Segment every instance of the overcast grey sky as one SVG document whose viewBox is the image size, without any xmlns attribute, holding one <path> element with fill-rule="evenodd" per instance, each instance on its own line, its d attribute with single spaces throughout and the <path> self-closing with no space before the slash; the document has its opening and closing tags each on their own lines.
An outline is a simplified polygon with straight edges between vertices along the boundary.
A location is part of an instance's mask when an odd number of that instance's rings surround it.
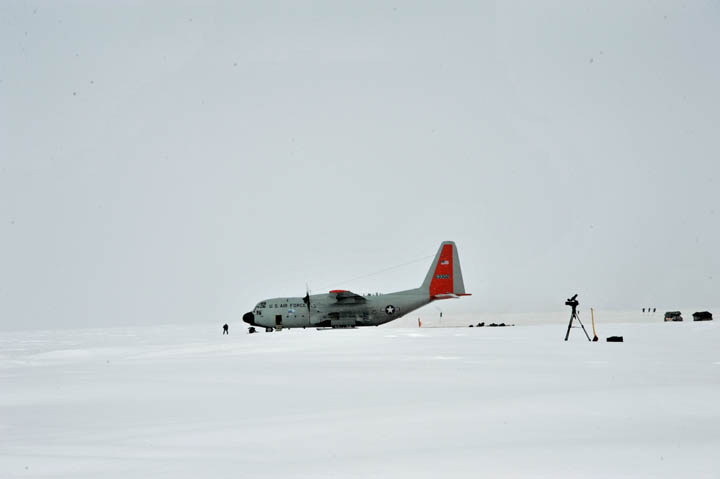
<svg viewBox="0 0 720 479">
<path fill-rule="evenodd" d="M 430 258 L 362 280 L 344 280 L 434 254 L 441 240 L 457 241 L 469 298 L 441 304 L 448 311 L 541 311 L 562 309 L 563 299 L 577 290 L 586 303 L 604 309 L 719 305 L 720 175 L 720 5 L 711 1 L 663 2 L 286 2 L 20 2 L 0 2 L 0 329 L 183 322 L 235 322 L 261 298 L 304 294 L 306 281 L 316 293 L 331 288 L 386 292 L 420 285 Z"/>
</svg>

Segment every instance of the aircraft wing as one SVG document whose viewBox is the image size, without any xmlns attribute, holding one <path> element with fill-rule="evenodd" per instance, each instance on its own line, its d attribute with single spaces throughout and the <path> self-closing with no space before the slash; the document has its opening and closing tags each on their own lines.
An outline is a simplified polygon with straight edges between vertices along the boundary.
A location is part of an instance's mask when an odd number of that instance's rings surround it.
<svg viewBox="0 0 720 479">
<path fill-rule="evenodd" d="M 333 290 L 329 293 L 331 297 L 334 297 L 337 303 L 348 304 L 359 303 L 363 303 L 367 301 L 366 298 L 350 291 L 344 290 Z"/>
</svg>

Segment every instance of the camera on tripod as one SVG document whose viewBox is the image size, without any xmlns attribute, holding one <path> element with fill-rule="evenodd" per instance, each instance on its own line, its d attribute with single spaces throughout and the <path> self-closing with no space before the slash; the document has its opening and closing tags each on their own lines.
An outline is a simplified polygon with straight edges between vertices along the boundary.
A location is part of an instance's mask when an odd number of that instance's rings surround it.
<svg viewBox="0 0 720 479">
<path fill-rule="evenodd" d="M 580 319 L 577 310 L 579 303 L 577 299 L 578 293 L 565 301 L 565 305 L 572 307 L 572 311 L 565 339 L 566 342 L 569 337 L 570 329 L 572 328 L 573 320 L 577 320 L 584 332 L 589 342 L 591 340 Z"/>
<path fill-rule="evenodd" d="M 579 305 L 579 301 L 577 299 L 578 294 L 576 294 L 570 298 L 566 300 L 565 305 L 570 306 L 574 309 Z"/>
</svg>

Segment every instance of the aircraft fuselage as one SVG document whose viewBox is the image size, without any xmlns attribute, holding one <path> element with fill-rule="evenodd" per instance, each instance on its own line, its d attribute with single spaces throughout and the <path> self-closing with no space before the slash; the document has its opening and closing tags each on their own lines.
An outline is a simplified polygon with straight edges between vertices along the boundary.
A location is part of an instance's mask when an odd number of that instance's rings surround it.
<svg viewBox="0 0 720 479">
<path fill-rule="evenodd" d="M 333 293 L 325 294 L 309 295 L 309 307 L 302 297 L 272 298 L 259 302 L 252 311 L 254 318 L 254 325 L 267 328 L 335 327 L 377 326 L 399 318 L 431 302 L 427 292 L 417 289 L 385 294 L 359 296 L 364 300 L 354 299 L 338 302 Z"/>
</svg>

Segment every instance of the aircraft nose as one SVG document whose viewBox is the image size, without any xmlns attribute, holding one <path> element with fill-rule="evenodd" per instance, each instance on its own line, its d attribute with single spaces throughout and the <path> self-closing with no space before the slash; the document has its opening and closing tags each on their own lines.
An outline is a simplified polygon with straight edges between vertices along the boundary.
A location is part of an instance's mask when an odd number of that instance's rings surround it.
<svg viewBox="0 0 720 479">
<path fill-rule="evenodd" d="M 255 325 L 254 319 L 254 315 L 252 312 L 248 312 L 243 315 L 243 321 L 251 325 Z"/>
</svg>

